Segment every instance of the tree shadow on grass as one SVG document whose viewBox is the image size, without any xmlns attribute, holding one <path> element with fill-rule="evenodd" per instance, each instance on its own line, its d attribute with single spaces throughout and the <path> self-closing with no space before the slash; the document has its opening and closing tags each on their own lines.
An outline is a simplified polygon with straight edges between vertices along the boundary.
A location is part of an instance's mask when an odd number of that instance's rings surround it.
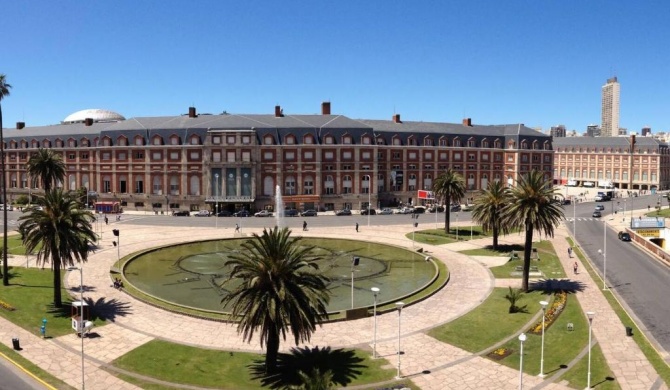
<svg viewBox="0 0 670 390">
<path fill-rule="evenodd" d="M 345 386 L 362 373 L 362 369 L 367 367 L 362 364 L 363 359 L 355 355 L 354 351 L 341 349 L 333 350 L 329 347 L 320 349 L 319 347 L 311 348 L 292 348 L 290 353 L 279 353 L 277 372 L 273 374 L 266 374 L 264 361 L 256 361 L 250 368 L 253 379 L 260 379 L 263 386 L 275 389 L 287 388 L 291 386 L 297 386 L 301 384 L 298 372 L 311 373 L 316 368 L 322 373 L 330 370 L 333 375 L 333 383 L 339 386 Z"/>
<path fill-rule="evenodd" d="M 521 252 L 525 249 L 523 245 L 515 244 L 499 244 L 496 250 L 495 251 L 499 253 L 506 254 L 513 252 L 511 251 Z M 485 249 L 493 251 L 493 245 L 488 245 L 484 247 Z"/>
<path fill-rule="evenodd" d="M 584 291 L 585 287 L 584 283 L 578 281 L 567 279 L 544 279 L 532 282 L 529 286 L 529 290 L 534 291 L 541 291 L 545 294 L 552 294 L 557 292 L 564 291 L 571 294 Z"/>
</svg>

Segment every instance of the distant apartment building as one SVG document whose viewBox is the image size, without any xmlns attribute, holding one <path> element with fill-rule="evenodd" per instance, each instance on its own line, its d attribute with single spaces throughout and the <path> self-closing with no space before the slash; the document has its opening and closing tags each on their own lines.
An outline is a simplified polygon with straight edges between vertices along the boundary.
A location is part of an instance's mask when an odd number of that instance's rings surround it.
<svg viewBox="0 0 670 390">
<path fill-rule="evenodd" d="M 63 156 L 66 166 L 65 182 L 58 185 L 69 191 L 86 187 L 101 202 L 114 202 L 127 209 L 161 211 L 213 209 L 230 211 L 272 209 L 277 189 L 288 208 L 329 210 L 366 207 L 370 198 L 373 207 L 417 203 L 417 190 L 431 189 L 435 179 L 449 167 L 463 174 L 469 197 L 492 181 L 501 181 L 512 186 L 520 175 L 533 170 L 542 171 L 550 181 L 554 162 L 551 137 L 520 124 L 506 125 L 476 125 L 468 117 L 460 123 L 443 123 L 402 121 L 398 113 L 389 120 L 357 120 L 331 113 L 331 102 L 323 102 L 320 114 L 302 115 L 285 114 L 279 105 L 271 114 L 198 114 L 192 106 L 186 115 L 126 118 L 114 112 L 103 110 L 84 110 L 73 114 L 57 125 L 28 127 L 23 123 L 4 131 L 7 190 L 10 201 L 31 192 L 25 163 L 40 148 L 51 148 Z"/>
<path fill-rule="evenodd" d="M 647 126 L 646 126 L 641 129 L 641 134 L 643 137 L 650 136 L 651 136 L 652 132 L 651 133 L 651 128 Z"/>
<path fill-rule="evenodd" d="M 589 125 L 588 124 L 585 135 L 589 137 L 597 137 L 601 136 L 601 130 L 600 126 L 593 124 Z"/>
<path fill-rule="evenodd" d="M 550 130 L 550 135 L 553 137 L 566 137 L 566 129 L 564 125 L 560 125 L 556 126 L 552 126 Z"/>
<path fill-rule="evenodd" d="M 611 77 L 602 88 L 601 115 L 601 136 L 607 137 L 617 135 L 619 128 L 620 104 L 620 86 L 617 80 L 617 77 Z"/>
<path fill-rule="evenodd" d="M 633 135 L 629 137 L 578 137 L 556 138 L 552 141 L 555 152 L 554 180 L 555 184 L 565 184 L 570 180 L 574 180 L 578 186 L 588 183 L 595 185 L 600 181 L 611 181 L 616 188 L 623 189 L 647 190 L 656 189 L 663 190 L 670 189 L 670 152 L 667 144 L 651 137 L 637 137 Z"/>
</svg>

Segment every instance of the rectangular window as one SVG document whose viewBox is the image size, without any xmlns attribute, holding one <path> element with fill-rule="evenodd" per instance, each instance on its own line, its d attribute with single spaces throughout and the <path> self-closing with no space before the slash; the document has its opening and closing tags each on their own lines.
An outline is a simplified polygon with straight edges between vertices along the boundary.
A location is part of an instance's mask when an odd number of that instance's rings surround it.
<svg viewBox="0 0 670 390">
<path fill-rule="evenodd" d="M 144 193 L 143 183 L 142 179 L 136 179 L 135 186 L 135 193 Z"/>
<path fill-rule="evenodd" d="M 324 153 L 324 158 L 327 159 L 332 160 L 334 157 L 334 153 L 332 151 L 328 151 Z"/>
<path fill-rule="evenodd" d="M 251 140 L 250 136 L 246 135 L 244 136 L 242 136 L 242 144 L 247 145 L 249 145 L 251 141 L 249 140 Z"/>
<path fill-rule="evenodd" d="M 200 153 L 197 151 L 191 151 L 190 154 L 190 159 L 193 160 L 199 160 L 200 158 Z"/>
<path fill-rule="evenodd" d="M 221 152 L 219 151 L 214 151 L 212 154 L 212 158 L 213 162 L 221 162 Z"/>
<path fill-rule="evenodd" d="M 274 154 L 271 152 L 264 152 L 264 160 L 273 160 Z"/>
<path fill-rule="evenodd" d="M 228 136 L 227 137 L 227 144 L 231 145 L 235 144 L 235 136 L 230 135 Z"/>
<path fill-rule="evenodd" d="M 121 161 L 125 161 L 127 157 L 126 158 L 126 153 L 124 152 L 119 152 L 117 156 L 117 160 Z"/>
<path fill-rule="evenodd" d="M 144 152 L 142 151 L 136 151 L 134 155 L 134 159 L 144 159 Z"/>
<path fill-rule="evenodd" d="M 111 153 L 107 152 L 103 152 L 102 155 L 102 160 L 105 161 L 110 160 L 111 158 Z"/>
<path fill-rule="evenodd" d="M 162 159 L 162 153 L 160 152 L 153 152 L 152 155 L 152 160 L 157 161 L 163 160 Z"/>
<path fill-rule="evenodd" d="M 178 160 L 179 158 L 179 152 L 170 152 L 170 159 L 173 160 Z"/>
<path fill-rule="evenodd" d="M 308 151 L 304 152 L 304 159 L 310 160 L 313 159 L 314 154 L 313 153 L 312 151 Z"/>
<path fill-rule="evenodd" d="M 417 153 L 415 152 L 409 152 L 408 154 L 408 158 L 411 159 L 416 159 L 417 157 Z"/>
<path fill-rule="evenodd" d="M 227 162 L 231 162 L 229 163 L 235 162 L 236 158 L 235 157 L 235 151 L 228 151 L 226 152 L 227 158 Z"/>
<path fill-rule="evenodd" d="M 285 152 L 285 160 L 291 161 L 295 159 L 295 153 L 291 151 L 292 152 Z"/>
<path fill-rule="evenodd" d="M 362 159 L 369 160 L 371 157 L 371 153 L 367 151 L 363 152 L 362 153 Z"/>
<path fill-rule="evenodd" d="M 243 151 L 242 154 L 242 161 L 245 162 L 250 162 L 251 160 L 251 153 L 248 151 Z"/>
<path fill-rule="evenodd" d="M 212 139 L 212 143 L 216 145 L 219 145 L 221 142 L 221 137 L 219 136 L 213 136 Z"/>
<path fill-rule="evenodd" d="M 111 183 L 109 179 L 104 179 L 102 185 L 103 183 L 103 193 L 110 193 L 111 191 Z"/>
<path fill-rule="evenodd" d="M 344 151 L 342 154 L 342 158 L 345 159 L 351 159 L 352 157 L 352 152 L 348 151 Z"/>
</svg>

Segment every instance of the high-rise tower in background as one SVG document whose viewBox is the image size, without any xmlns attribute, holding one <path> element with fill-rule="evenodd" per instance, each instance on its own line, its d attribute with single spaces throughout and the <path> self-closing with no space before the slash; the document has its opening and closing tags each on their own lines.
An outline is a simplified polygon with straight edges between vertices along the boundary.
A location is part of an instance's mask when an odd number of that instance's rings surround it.
<svg viewBox="0 0 670 390">
<path fill-rule="evenodd" d="M 620 97 L 620 85 L 617 80 L 617 77 L 611 77 L 602 88 L 601 121 L 601 136 L 615 136 L 619 134 Z"/>
</svg>

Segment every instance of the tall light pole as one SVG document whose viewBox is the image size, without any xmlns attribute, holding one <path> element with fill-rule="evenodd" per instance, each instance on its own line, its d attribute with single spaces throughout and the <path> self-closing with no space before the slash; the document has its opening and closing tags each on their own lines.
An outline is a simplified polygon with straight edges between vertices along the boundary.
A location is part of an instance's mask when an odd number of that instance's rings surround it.
<svg viewBox="0 0 670 390">
<path fill-rule="evenodd" d="M 573 239 L 574 243 L 573 243 L 575 247 L 577 246 L 576 237 L 576 205 L 577 199 L 574 199 L 573 202 Z"/>
<path fill-rule="evenodd" d="M 117 268 L 119 272 L 120 273 L 121 273 L 120 264 L 120 233 L 119 229 L 113 229 L 112 231 L 114 236 L 118 237 L 117 238 L 116 244 L 117 250 Z"/>
<path fill-rule="evenodd" d="M 367 187 L 368 193 L 367 220 L 367 224 L 369 228 L 370 226 L 370 218 L 371 210 L 370 212 L 371 204 L 371 187 L 372 189 L 371 176 L 369 175 L 365 175 L 362 177 L 367 177 L 368 179 L 368 189 Z"/>
<path fill-rule="evenodd" d="M 601 251 L 599 248 L 598 253 L 603 255 L 603 260 L 604 264 L 603 271 L 603 290 L 607 290 L 606 273 L 606 225 L 606 221 L 603 221 L 604 223 L 603 248 Z"/>
<path fill-rule="evenodd" d="M 456 239 L 458 242 L 459 238 L 459 230 L 458 226 L 459 218 L 459 214 L 460 213 L 456 212 L 456 221 L 457 225 L 455 226 L 456 230 Z"/>
<path fill-rule="evenodd" d="M 359 265 L 360 259 L 359 257 L 354 256 L 353 258 L 352 256 L 351 276 L 351 307 L 353 310 L 354 306 L 354 268 Z"/>
<path fill-rule="evenodd" d="M 526 337 L 525 333 L 521 333 L 518 338 L 520 342 L 520 358 L 519 379 L 519 390 L 523 390 L 523 347 L 525 340 L 526 342 Z"/>
<path fill-rule="evenodd" d="M 589 342 L 588 351 L 588 363 L 587 384 L 587 389 L 591 388 L 590 384 L 591 382 L 591 353 L 592 331 L 592 322 L 596 312 L 592 312 L 590 311 L 586 313 L 588 318 L 589 324 L 589 339 L 588 344 Z"/>
<path fill-rule="evenodd" d="M 215 201 L 215 211 L 216 227 L 218 230 L 218 197 L 219 199 L 218 192 L 219 174 L 217 173 L 213 176 L 215 176 L 215 192 L 216 196 Z"/>
<path fill-rule="evenodd" d="M 82 379 L 81 377 L 82 385 L 82 390 L 86 389 L 85 388 L 85 379 L 84 356 L 84 324 L 85 326 L 84 315 L 83 280 L 83 269 L 80 267 L 70 267 L 66 270 L 71 271 L 78 270 L 80 273 L 80 318 L 78 322 L 78 325 L 81 342 L 81 371 Z"/>
<path fill-rule="evenodd" d="M 544 362 L 544 349 L 545 329 L 545 325 L 546 309 L 548 305 L 548 301 L 540 301 L 540 304 L 542 308 L 542 326 L 541 349 L 541 353 L 540 372 L 539 376 L 543 378 L 547 375 L 544 374 L 543 368 Z"/>
<path fill-rule="evenodd" d="M 401 343 L 400 345 L 401 339 L 401 314 L 404 303 L 402 302 L 396 302 L 396 306 L 398 309 L 398 340 L 397 338 L 398 359 L 397 372 L 396 379 L 400 379 L 402 378 L 401 373 Z"/>
<path fill-rule="evenodd" d="M 376 287 L 372 287 L 371 290 L 373 294 L 373 316 L 374 320 L 373 333 L 373 359 L 377 359 L 376 350 L 377 328 L 377 316 L 376 312 L 377 302 L 377 297 L 380 291 L 380 289 Z"/>
<path fill-rule="evenodd" d="M 624 207 L 623 220 L 625 223 L 625 217 L 626 213 L 627 199 L 624 199 Z"/>
</svg>

